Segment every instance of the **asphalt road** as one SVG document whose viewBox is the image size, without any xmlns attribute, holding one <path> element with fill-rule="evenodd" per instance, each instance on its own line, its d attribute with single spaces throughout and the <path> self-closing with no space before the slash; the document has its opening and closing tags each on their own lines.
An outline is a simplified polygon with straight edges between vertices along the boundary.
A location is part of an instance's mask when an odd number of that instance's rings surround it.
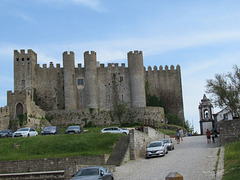
<svg viewBox="0 0 240 180">
<path fill-rule="evenodd" d="M 175 150 L 171 151 L 163 157 L 157 157 L 148 159 L 140 158 L 136 160 L 127 163 L 119 167 L 117 167 L 114 173 L 114 179 L 117 180 L 165 180 L 165 177 L 171 172 L 177 172 L 182 175 L 184 180 L 215 180 L 215 172 L 214 172 L 216 164 L 218 158 L 217 154 L 219 149 L 219 139 L 217 138 L 215 143 L 208 144 L 205 136 L 195 136 L 193 137 L 185 137 L 180 144 L 176 144 L 176 142 L 174 139 Z"/>
</svg>

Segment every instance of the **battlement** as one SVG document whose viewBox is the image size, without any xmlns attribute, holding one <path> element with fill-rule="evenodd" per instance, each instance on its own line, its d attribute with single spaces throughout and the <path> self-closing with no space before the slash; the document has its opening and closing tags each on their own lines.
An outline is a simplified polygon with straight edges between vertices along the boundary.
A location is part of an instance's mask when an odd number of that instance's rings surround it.
<svg viewBox="0 0 240 180">
<path fill-rule="evenodd" d="M 57 66 L 55 67 L 53 63 L 54 62 L 50 62 L 49 67 L 47 67 L 47 64 L 42 64 L 42 68 L 39 63 L 38 65 L 37 63 L 36 67 L 38 68 L 49 69 L 60 69 L 61 68 L 59 63 L 55 65 Z"/>
<path fill-rule="evenodd" d="M 27 54 L 24 49 L 21 49 L 20 52 L 18 50 L 14 50 L 14 54 L 19 56 L 24 55 L 24 56 L 29 55 L 33 55 L 37 56 L 37 55 L 32 49 L 28 49 L 27 52 Z"/>
<path fill-rule="evenodd" d="M 151 66 L 148 66 L 148 70 L 149 72 L 153 71 L 166 72 L 167 71 L 176 72 L 180 71 L 180 67 L 181 66 L 177 65 L 175 70 L 175 67 L 172 65 L 171 65 L 169 70 L 169 66 L 168 68 L 167 64 L 163 70 L 163 66 L 161 64 L 159 67 L 159 71 L 157 67 L 158 66 L 154 66 L 153 70 Z M 146 67 L 145 70 L 146 72 Z"/>
<path fill-rule="evenodd" d="M 133 51 L 129 51 L 128 53 L 129 55 L 136 54 L 142 54 L 142 51 L 135 50 Z"/>
<path fill-rule="evenodd" d="M 0 110 L 0 117 L 3 116 L 5 116 L 9 115 L 9 108 L 7 107 L 1 107 Z"/>
<path fill-rule="evenodd" d="M 74 54 L 74 52 L 72 51 L 65 51 L 64 53 L 63 51 L 63 56 L 69 55 L 73 56 Z"/>
<path fill-rule="evenodd" d="M 85 50 L 84 55 L 96 55 L 96 52 L 94 51 L 86 51 Z"/>
</svg>

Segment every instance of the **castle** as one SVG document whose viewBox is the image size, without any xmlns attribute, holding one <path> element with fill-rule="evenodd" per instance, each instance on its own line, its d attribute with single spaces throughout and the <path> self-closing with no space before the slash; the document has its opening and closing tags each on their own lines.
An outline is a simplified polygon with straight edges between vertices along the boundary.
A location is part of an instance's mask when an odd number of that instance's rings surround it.
<svg viewBox="0 0 240 180">
<path fill-rule="evenodd" d="M 73 51 L 63 53 L 63 67 L 60 67 L 60 64 L 56 64 L 56 68 L 51 61 L 49 68 L 45 63 L 42 68 L 37 62 L 37 55 L 33 50 L 29 49 L 28 51 L 22 50 L 18 51 L 14 49 L 14 92 L 10 91 L 7 92 L 7 108 L 1 108 L 0 118 L 4 111 L 7 111 L 10 119 L 15 119 L 17 115 L 23 114 L 27 112 L 29 116 L 45 116 L 47 112 L 70 112 L 82 110 L 89 108 L 108 111 L 112 109 L 114 105 L 123 102 L 127 103 L 128 107 L 132 109 L 146 109 L 146 98 L 145 85 L 148 81 L 148 93 L 156 96 L 164 102 L 169 112 L 177 115 L 184 120 L 181 78 L 180 66 L 171 66 L 170 69 L 166 65 L 164 70 L 162 66 L 152 68 L 148 67 L 147 71 L 143 65 L 143 55 L 141 51 L 128 52 L 128 68 L 123 64 L 119 65 L 115 63 L 109 63 L 107 67 L 97 62 L 96 52 L 87 50 L 84 54 L 84 67 L 80 64 L 75 68 L 75 56 Z"/>
</svg>

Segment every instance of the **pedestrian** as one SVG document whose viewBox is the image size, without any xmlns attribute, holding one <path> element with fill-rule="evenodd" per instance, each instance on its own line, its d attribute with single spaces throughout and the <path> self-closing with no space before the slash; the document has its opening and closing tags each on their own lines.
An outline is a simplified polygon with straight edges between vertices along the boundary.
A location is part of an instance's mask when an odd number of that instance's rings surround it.
<svg viewBox="0 0 240 180">
<path fill-rule="evenodd" d="M 179 129 L 177 129 L 175 137 L 175 140 L 177 140 L 177 144 L 181 143 L 180 142 L 180 136 Z"/>
<path fill-rule="evenodd" d="M 215 134 L 213 130 L 212 131 L 212 135 L 211 133 L 212 141 L 214 144 L 215 142 Z"/>
<path fill-rule="evenodd" d="M 211 133 L 208 128 L 206 132 L 207 139 L 207 143 L 211 143 L 211 138 L 210 140 L 211 136 Z"/>
<path fill-rule="evenodd" d="M 183 130 L 181 129 L 180 128 L 179 132 L 181 140 L 182 142 L 183 140 Z"/>
</svg>

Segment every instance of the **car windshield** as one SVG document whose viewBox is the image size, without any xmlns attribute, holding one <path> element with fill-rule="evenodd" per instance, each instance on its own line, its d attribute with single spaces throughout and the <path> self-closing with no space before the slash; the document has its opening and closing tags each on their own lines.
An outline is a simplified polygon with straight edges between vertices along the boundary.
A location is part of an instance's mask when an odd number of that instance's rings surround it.
<svg viewBox="0 0 240 180">
<path fill-rule="evenodd" d="M 45 127 L 44 130 L 55 130 L 57 128 L 55 127 Z"/>
<path fill-rule="evenodd" d="M 76 176 L 94 176 L 99 175 L 99 168 L 91 168 L 87 169 L 82 169 L 78 171 L 75 175 Z"/>
<path fill-rule="evenodd" d="M 149 148 L 154 147 L 162 146 L 162 142 L 155 142 L 153 143 L 152 143 L 148 146 Z"/>
<path fill-rule="evenodd" d="M 72 126 L 68 127 L 68 129 L 79 129 L 79 127 L 77 126 Z"/>
<path fill-rule="evenodd" d="M 170 143 L 170 140 L 168 138 L 167 140 L 163 140 L 165 144 L 166 143 Z"/>
<path fill-rule="evenodd" d="M 29 129 L 27 128 L 23 128 L 21 129 L 17 130 L 19 131 L 29 131 Z"/>
<path fill-rule="evenodd" d="M 8 130 L 0 130 L 0 133 L 8 133 Z"/>
</svg>

